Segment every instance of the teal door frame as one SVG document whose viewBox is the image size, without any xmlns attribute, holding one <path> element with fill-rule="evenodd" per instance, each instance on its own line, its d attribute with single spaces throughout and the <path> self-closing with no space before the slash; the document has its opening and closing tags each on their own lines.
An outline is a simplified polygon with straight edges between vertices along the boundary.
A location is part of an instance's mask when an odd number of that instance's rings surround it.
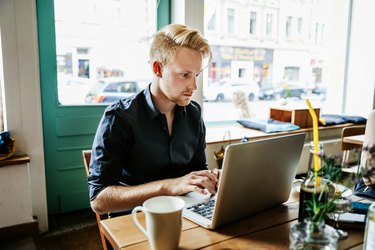
<svg viewBox="0 0 375 250">
<path fill-rule="evenodd" d="M 94 135 L 99 121 L 105 106 L 63 106 L 58 103 L 57 82 L 56 45 L 55 35 L 54 14 L 54 4 L 53 0 L 36 0 L 37 19 L 39 50 L 42 114 L 46 177 L 48 208 L 48 213 L 52 214 L 70 211 L 89 207 L 88 191 L 85 172 L 82 157 L 82 150 L 91 148 Z M 157 12 L 157 24 L 158 28 L 170 23 L 171 0 L 160 0 Z"/>
</svg>

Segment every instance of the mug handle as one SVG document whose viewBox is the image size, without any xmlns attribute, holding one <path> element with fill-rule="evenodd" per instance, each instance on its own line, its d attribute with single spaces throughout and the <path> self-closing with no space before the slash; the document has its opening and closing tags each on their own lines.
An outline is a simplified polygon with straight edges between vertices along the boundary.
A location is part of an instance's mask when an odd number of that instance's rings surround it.
<svg viewBox="0 0 375 250">
<path fill-rule="evenodd" d="M 133 221 L 135 224 L 146 237 L 148 240 L 148 235 L 146 229 L 142 226 L 138 220 L 137 216 L 137 212 L 140 211 L 144 212 L 144 208 L 142 206 L 138 206 L 133 209 L 131 214 Z"/>
</svg>

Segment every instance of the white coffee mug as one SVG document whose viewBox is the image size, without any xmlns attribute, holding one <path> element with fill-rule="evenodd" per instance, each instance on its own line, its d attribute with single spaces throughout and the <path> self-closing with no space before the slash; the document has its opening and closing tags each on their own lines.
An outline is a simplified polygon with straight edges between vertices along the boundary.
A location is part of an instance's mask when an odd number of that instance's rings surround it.
<svg viewBox="0 0 375 250">
<path fill-rule="evenodd" d="M 177 249 L 179 244 L 181 232 L 182 218 L 182 210 L 186 203 L 181 198 L 170 196 L 156 196 L 158 197 L 151 198 L 145 201 L 142 206 L 135 207 L 132 212 L 132 218 L 135 224 L 146 237 L 148 238 L 151 249 L 155 250 L 164 249 L 162 250 Z M 141 225 L 137 218 L 137 212 L 142 210 L 145 214 L 147 230 Z"/>
</svg>

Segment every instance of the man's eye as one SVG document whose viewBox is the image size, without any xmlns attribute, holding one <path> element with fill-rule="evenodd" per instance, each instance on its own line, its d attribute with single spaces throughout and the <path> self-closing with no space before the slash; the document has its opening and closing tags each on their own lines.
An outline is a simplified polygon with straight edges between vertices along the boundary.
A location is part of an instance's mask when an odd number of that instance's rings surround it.
<svg viewBox="0 0 375 250">
<path fill-rule="evenodd" d="M 185 78 L 189 77 L 189 74 L 185 73 L 180 74 L 181 76 L 181 77 Z"/>
</svg>

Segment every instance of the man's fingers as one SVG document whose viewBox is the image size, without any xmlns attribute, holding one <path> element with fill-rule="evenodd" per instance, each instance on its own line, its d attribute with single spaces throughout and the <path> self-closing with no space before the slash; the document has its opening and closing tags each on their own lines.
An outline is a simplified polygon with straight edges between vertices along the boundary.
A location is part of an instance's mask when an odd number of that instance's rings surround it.
<svg viewBox="0 0 375 250">
<path fill-rule="evenodd" d="M 210 193 L 215 194 L 216 192 L 216 181 L 213 181 L 207 177 L 201 176 L 203 177 L 195 178 L 191 179 L 190 184 L 196 186 L 201 189 L 207 189 Z"/>
<path fill-rule="evenodd" d="M 188 192 L 193 191 L 203 194 L 208 194 L 208 192 L 212 194 L 216 194 L 216 192 L 218 184 L 218 178 L 220 174 L 220 170 L 216 169 L 211 169 L 213 170 L 204 170 L 191 172 L 191 173 L 182 177 L 178 180 L 176 184 L 181 187 L 181 191 L 184 193 Z"/>
<path fill-rule="evenodd" d="M 193 185 L 193 190 L 191 190 L 205 195 L 207 194 L 207 189 L 201 188 L 197 186 Z"/>
<path fill-rule="evenodd" d="M 218 174 L 217 170 L 213 169 L 214 170 L 205 170 L 194 172 L 192 173 L 194 174 L 201 177 L 207 177 L 213 181 L 216 182 L 218 181 Z"/>
<path fill-rule="evenodd" d="M 218 180 L 220 175 L 220 170 L 216 168 L 215 168 L 211 170 L 211 172 L 214 176 L 215 174 L 215 176 Z"/>
</svg>

